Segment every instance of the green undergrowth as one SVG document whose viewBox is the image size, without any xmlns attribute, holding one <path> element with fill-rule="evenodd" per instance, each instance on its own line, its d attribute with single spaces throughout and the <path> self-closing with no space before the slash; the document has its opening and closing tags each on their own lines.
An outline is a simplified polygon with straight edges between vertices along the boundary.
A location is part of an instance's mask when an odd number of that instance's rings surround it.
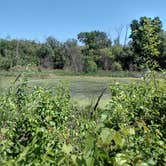
<svg viewBox="0 0 166 166">
<path fill-rule="evenodd" d="M 26 81 L 22 81 L 10 87 L 5 95 L 0 95 L 0 165 L 4 166 L 27 165 L 36 166 L 41 165 L 45 166 L 53 165 L 94 166 L 99 165 L 127 166 L 131 165 L 142 166 L 157 165 L 162 166 L 166 164 L 166 87 L 165 80 L 159 81 L 155 78 L 154 72 L 147 75 L 143 81 L 126 84 L 115 83 L 110 86 L 110 97 L 108 102 L 104 109 L 99 108 L 95 109 L 93 103 L 85 108 L 78 108 L 74 103 L 71 97 L 70 91 L 64 83 L 58 83 L 54 90 L 38 86 L 29 87 Z"/>
</svg>

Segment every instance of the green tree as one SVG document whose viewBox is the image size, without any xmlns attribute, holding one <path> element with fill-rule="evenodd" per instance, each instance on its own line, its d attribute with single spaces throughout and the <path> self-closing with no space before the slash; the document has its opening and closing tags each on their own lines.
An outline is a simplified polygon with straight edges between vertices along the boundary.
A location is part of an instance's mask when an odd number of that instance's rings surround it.
<svg viewBox="0 0 166 166">
<path fill-rule="evenodd" d="M 166 33 L 164 30 L 161 34 L 161 44 L 159 48 L 160 52 L 160 56 L 158 57 L 158 61 L 161 68 L 166 68 Z"/>
<path fill-rule="evenodd" d="M 116 61 L 120 63 L 121 63 L 123 70 L 127 70 L 132 71 L 137 69 L 137 67 L 134 60 L 134 54 L 130 43 L 128 43 L 128 44 L 124 46 L 118 47 L 116 48 L 119 48 L 120 51 L 117 50 L 118 53 L 119 51 L 119 54 L 116 54 Z M 115 50 L 116 52 L 116 49 Z"/>
<path fill-rule="evenodd" d="M 89 32 L 82 32 L 78 34 L 78 40 L 88 46 L 89 46 L 89 49 L 96 49 L 103 48 L 111 46 L 111 40 L 110 40 L 105 32 L 97 31 L 93 31 Z"/>
<path fill-rule="evenodd" d="M 38 51 L 37 49 L 38 64 L 40 66 L 46 68 L 53 68 L 54 66 L 53 62 L 53 58 L 52 49 L 49 48 L 51 47 L 48 47 L 46 43 L 44 43 L 40 45 Z"/>
<path fill-rule="evenodd" d="M 8 64 L 5 68 L 7 67 L 9 69 L 17 65 L 21 65 L 34 64 L 36 65 L 38 63 L 37 56 L 37 50 L 39 45 L 40 44 L 34 41 L 18 39 L 1 39 L 0 42 L 0 54 L 3 58 L 0 59 L 4 62 L 1 64 Z M 4 66 L 6 65 L 2 65 L 0 66 Z"/>
<path fill-rule="evenodd" d="M 140 20 L 133 20 L 131 24 L 131 32 L 132 44 L 134 52 L 134 53 L 136 56 L 136 60 L 139 65 L 144 64 L 147 62 L 154 63 L 155 60 L 160 54 L 159 48 L 161 43 L 160 33 L 162 32 L 162 24 L 158 16 L 153 19 L 146 17 L 141 17 Z"/>
<path fill-rule="evenodd" d="M 89 32 L 82 32 L 78 34 L 78 40 L 84 44 L 85 45 L 82 50 L 83 55 L 89 58 L 85 58 L 84 59 L 86 64 L 87 60 L 88 59 L 88 62 L 90 58 L 91 65 L 93 60 L 93 66 L 96 66 L 96 64 L 98 68 L 101 67 L 101 61 L 103 60 L 99 59 L 102 57 L 103 59 L 103 56 L 100 56 L 101 50 L 102 49 L 111 47 L 111 40 L 110 40 L 105 32 L 97 31 L 93 31 Z"/>
<path fill-rule="evenodd" d="M 72 70 L 76 72 L 81 71 L 82 71 L 83 66 L 82 62 L 82 58 L 81 49 L 79 45 L 78 44 L 76 39 L 69 39 L 71 40 L 67 40 L 64 44 L 65 54 L 65 64 L 64 69 L 67 70 Z"/>
<path fill-rule="evenodd" d="M 115 59 L 115 57 L 113 53 L 111 48 L 103 48 L 99 50 L 99 62 L 100 68 L 101 68 L 105 70 L 110 70 L 113 63 Z"/>
<path fill-rule="evenodd" d="M 54 67 L 56 69 L 63 69 L 63 68 L 65 64 L 64 48 L 63 44 L 57 40 L 53 37 L 51 37 L 51 36 L 46 39 L 46 44 L 53 59 Z"/>
</svg>

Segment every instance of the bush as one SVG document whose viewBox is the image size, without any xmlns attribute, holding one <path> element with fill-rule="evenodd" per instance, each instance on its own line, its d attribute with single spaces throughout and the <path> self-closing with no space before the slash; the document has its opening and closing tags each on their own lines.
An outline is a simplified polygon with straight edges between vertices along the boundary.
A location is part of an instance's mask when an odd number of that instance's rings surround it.
<svg viewBox="0 0 166 166">
<path fill-rule="evenodd" d="M 118 62 L 114 62 L 112 65 L 111 70 L 114 71 L 122 71 L 122 67 L 120 63 Z"/>
<path fill-rule="evenodd" d="M 7 70 L 9 70 L 11 66 L 11 63 L 9 59 L 4 57 L 1 57 L 0 55 L 0 69 Z"/>
<path fill-rule="evenodd" d="M 145 80 L 141 82 L 127 85 L 116 83 L 110 87 L 112 96 L 105 110 L 96 110 L 89 116 L 94 109 L 90 108 L 83 110 L 77 109 L 72 105 L 68 89 L 61 83 L 55 90 L 55 91 L 38 87 L 31 89 L 27 86 L 25 82 L 14 88 L 10 88 L 7 94 L 0 97 L 0 165 L 76 165 L 85 165 L 89 166 L 98 165 L 116 165 L 120 166 L 127 165 L 165 165 L 166 161 L 166 157 L 165 153 L 166 149 L 166 101 L 166 90 L 165 81 L 159 81 L 155 79 L 155 74 L 147 76 Z"/>
<path fill-rule="evenodd" d="M 122 85 L 117 83 L 110 87 L 112 95 L 112 97 L 107 107 L 107 110 L 98 112 L 94 121 L 85 121 L 85 126 L 81 125 L 80 127 L 82 132 L 79 133 L 78 138 L 80 146 L 79 147 L 81 153 L 77 153 L 77 159 L 82 163 L 87 163 L 84 165 L 116 165 L 120 166 L 127 165 L 165 165 L 166 161 L 166 157 L 165 153 L 166 149 L 166 134 L 165 130 L 166 124 L 166 115 L 165 111 L 166 105 L 166 88 L 162 82 L 158 82 L 153 76 L 148 76 L 145 81 L 128 85 Z"/>
<path fill-rule="evenodd" d="M 90 58 L 86 58 L 85 60 L 84 67 L 84 71 L 88 73 L 91 72 L 96 72 L 97 70 L 97 64 Z"/>
<path fill-rule="evenodd" d="M 64 124 L 68 122 L 70 118 L 70 111 L 72 110 L 72 106 L 70 102 L 70 95 L 68 89 L 63 85 L 65 84 L 61 84 L 54 90 L 49 90 L 39 87 L 34 87 L 33 89 L 29 89 L 26 83 L 22 83 L 15 88 L 10 90 L 5 96 L 0 96 L 0 160 L 0 165 L 8 165 L 8 163 L 15 165 L 22 165 L 31 164 L 42 163 L 47 165 L 47 161 L 44 157 L 51 155 L 49 150 L 53 150 L 56 145 L 61 143 L 60 138 L 60 132 L 65 129 Z"/>
</svg>

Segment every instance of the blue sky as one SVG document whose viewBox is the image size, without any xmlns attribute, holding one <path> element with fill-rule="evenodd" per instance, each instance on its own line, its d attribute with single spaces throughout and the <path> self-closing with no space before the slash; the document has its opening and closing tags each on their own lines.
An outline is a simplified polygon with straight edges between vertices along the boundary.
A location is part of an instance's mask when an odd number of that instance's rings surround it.
<svg viewBox="0 0 166 166">
<path fill-rule="evenodd" d="M 6 38 L 8 35 L 12 38 L 19 38 L 35 40 L 39 41 L 43 41 L 47 37 L 51 35 L 61 41 L 64 41 L 70 38 L 76 38 L 77 34 L 80 32 L 96 30 L 104 31 L 109 34 L 111 38 L 116 38 L 116 30 L 122 25 L 127 26 L 125 25 L 130 24 L 133 19 L 138 19 L 142 16 L 146 16 L 150 17 L 159 16 L 163 23 L 164 30 L 166 27 L 166 0 L 0 0 L 0 38 Z"/>
</svg>

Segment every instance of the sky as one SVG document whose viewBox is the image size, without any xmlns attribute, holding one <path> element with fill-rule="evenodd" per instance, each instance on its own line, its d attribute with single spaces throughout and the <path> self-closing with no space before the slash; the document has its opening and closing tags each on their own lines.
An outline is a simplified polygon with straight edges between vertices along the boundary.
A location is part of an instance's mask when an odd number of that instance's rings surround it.
<svg viewBox="0 0 166 166">
<path fill-rule="evenodd" d="M 166 31 L 166 0 L 0 0 L 0 38 L 10 38 L 27 39 L 39 41 L 43 41 L 49 36 L 54 36 L 57 40 L 64 41 L 68 39 L 76 38 L 78 33 L 83 32 L 95 30 L 103 31 L 107 33 L 112 40 L 117 36 L 117 31 L 119 31 L 120 27 L 124 27 L 121 40 L 123 42 L 124 35 L 126 31 L 125 27 L 130 24 L 133 19 L 138 19 L 142 16 L 152 17 L 159 16 L 163 23 L 163 27 Z"/>
</svg>

